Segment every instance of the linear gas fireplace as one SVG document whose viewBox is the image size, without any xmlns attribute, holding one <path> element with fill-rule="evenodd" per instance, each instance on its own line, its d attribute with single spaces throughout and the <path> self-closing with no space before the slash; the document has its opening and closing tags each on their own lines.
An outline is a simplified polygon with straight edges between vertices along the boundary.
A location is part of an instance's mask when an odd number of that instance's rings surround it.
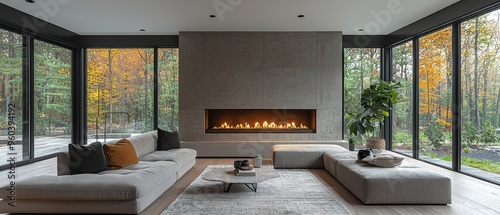
<svg viewBox="0 0 500 215">
<path fill-rule="evenodd" d="M 257 133 L 261 132 L 274 133 L 316 133 L 316 110 L 310 109 L 207 109 L 205 112 L 205 133 Z"/>
</svg>

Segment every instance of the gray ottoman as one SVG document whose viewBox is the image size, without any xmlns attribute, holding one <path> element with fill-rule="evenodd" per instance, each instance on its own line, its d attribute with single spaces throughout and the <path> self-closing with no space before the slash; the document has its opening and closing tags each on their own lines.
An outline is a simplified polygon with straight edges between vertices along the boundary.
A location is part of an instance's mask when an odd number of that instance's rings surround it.
<svg viewBox="0 0 500 215">
<path fill-rule="evenodd" d="M 356 160 L 357 158 L 357 151 L 337 152 L 333 152 L 329 151 L 329 152 L 324 153 L 323 157 L 324 163 L 324 167 L 330 174 L 336 178 L 337 178 L 337 162 L 340 160 Z"/>
<path fill-rule="evenodd" d="M 323 155 L 326 152 L 349 152 L 348 150 L 342 147 L 337 145 L 315 144 L 298 144 L 294 145 L 288 144 L 286 145 L 274 145 L 271 150 L 271 159 L 275 168 L 324 168 Z"/>
<path fill-rule="evenodd" d="M 351 160 L 338 160 L 337 165 L 337 179 L 358 198 L 366 204 L 451 204 L 451 180 L 447 177 L 440 174 L 434 171 L 411 164 L 404 161 L 400 166 L 389 168 L 376 167 L 361 161 Z"/>
</svg>

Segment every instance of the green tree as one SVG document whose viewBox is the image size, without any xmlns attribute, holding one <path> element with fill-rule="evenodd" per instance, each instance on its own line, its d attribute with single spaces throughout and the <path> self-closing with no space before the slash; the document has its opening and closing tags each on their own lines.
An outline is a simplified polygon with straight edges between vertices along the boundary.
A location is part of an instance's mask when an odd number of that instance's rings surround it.
<svg viewBox="0 0 500 215">
<path fill-rule="evenodd" d="M 62 128 L 66 134 L 70 131 L 71 114 L 71 54 L 70 50 L 55 46 L 51 44 L 39 41 L 35 41 L 35 78 L 34 82 L 35 88 L 35 135 L 54 135 L 53 128 Z"/>
<path fill-rule="evenodd" d="M 4 116 L 0 121 L 0 129 L 7 127 L 8 115 L 8 104 L 15 104 L 16 108 L 16 118 L 15 122 L 17 126 L 17 133 L 22 133 L 21 118 L 22 109 L 22 39 L 21 35 L 1 29 L 0 30 L 0 112 Z"/>
<path fill-rule="evenodd" d="M 380 79 L 380 49 L 376 48 L 345 48 L 344 51 L 344 113 L 354 112 L 358 110 L 360 106 L 361 96 L 363 90 Z M 355 138 L 355 144 L 362 144 L 363 140 L 361 136 Z M 344 114 L 345 122 L 348 122 L 346 114 Z"/>
</svg>

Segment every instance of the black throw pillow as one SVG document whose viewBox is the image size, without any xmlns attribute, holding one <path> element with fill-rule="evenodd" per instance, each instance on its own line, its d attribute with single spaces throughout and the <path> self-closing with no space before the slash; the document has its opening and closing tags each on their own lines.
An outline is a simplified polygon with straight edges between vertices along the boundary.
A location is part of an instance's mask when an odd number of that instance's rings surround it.
<svg viewBox="0 0 500 215">
<path fill-rule="evenodd" d="M 158 135 L 157 146 L 157 150 L 167 150 L 176 148 L 180 148 L 180 142 L 177 131 L 168 131 L 160 129 L 158 129 Z"/>
<path fill-rule="evenodd" d="M 102 144 L 99 142 L 95 142 L 87 145 L 81 145 L 69 144 L 68 149 L 70 158 L 70 162 L 69 166 L 71 174 L 94 173 L 98 173 L 108 169 L 106 158 L 104 153 Z"/>
</svg>

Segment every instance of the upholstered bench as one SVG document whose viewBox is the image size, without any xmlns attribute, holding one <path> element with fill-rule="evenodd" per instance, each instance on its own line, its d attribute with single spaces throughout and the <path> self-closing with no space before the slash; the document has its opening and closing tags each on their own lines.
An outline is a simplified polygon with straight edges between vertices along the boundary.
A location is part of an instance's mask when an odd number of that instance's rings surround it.
<svg viewBox="0 0 500 215">
<path fill-rule="evenodd" d="M 271 159 L 275 168 L 324 168 L 323 154 L 328 151 L 331 152 L 348 152 L 348 150 L 340 146 L 336 145 L 314 144 L 303 144 L 289 145 L 283 144 L 285 145 L 274 145 L 271 150 Z"/>
<path fill-rule="evenodd" d="M 451 180 L 447 177 L 436 172 L 404 161 L 401 165 L 390 168 L 385 168 L 377 167 L 361 161 L 353 160 L 338 160 L 337 165 L 337 179 L 358 198 L 365 204 L 451 204 Z"/>
</svg>

